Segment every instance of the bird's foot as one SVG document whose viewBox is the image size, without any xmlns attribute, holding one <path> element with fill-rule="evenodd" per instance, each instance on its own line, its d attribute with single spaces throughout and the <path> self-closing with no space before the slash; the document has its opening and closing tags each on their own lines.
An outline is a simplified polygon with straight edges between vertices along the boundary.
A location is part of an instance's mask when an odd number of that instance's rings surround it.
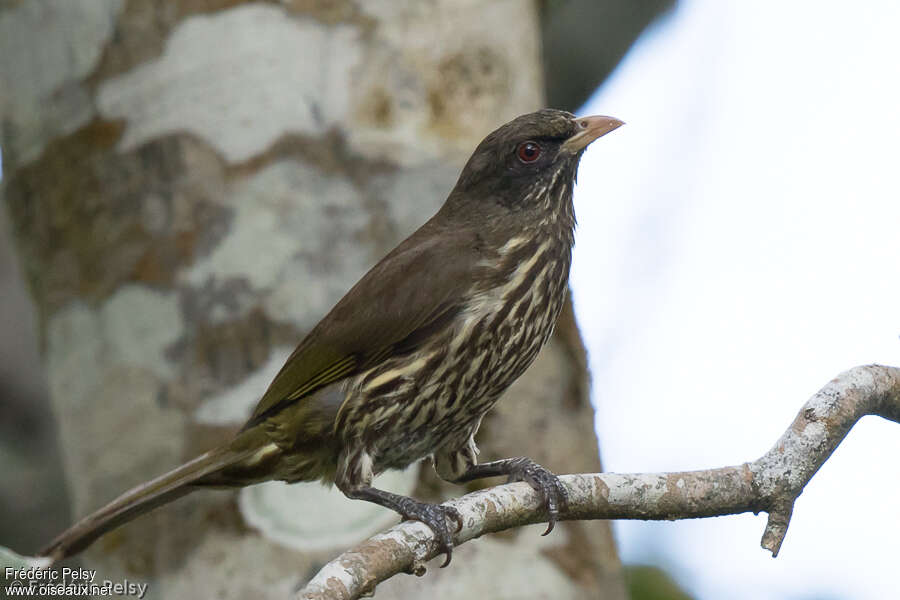
<svg viewBox="0 0 900 600">
<path fill-rule="evenodd" d="M 547 535 L 552 531 L 559 517 L 560 512 L 568 511 L 568 494 L 565 487 L 557 476 L 532 460 L 524 457 L 513 460 L 509 474 L 509 481 L 525 481 L 541 496 L 548 515 L 548 527 L 542 535 Z"/>
<path fill-rule="evenodd" d="M 456 509 L 445 505 L 425 503 L 408 497 L 403 497 L 398 501 L 396 509 L 405 519 L 420 521 L 429 527 L 434 533 L 439 551 L 447 556 L 441 567 L 446 567 L 451 562 L 452 556 L 453 541 L 452 536 L 461 530 L 463 525 L 462 517 Z M 456 526 L 452 533 L 448 525 L 448 520 L 454 522 Z"/>
</svg>

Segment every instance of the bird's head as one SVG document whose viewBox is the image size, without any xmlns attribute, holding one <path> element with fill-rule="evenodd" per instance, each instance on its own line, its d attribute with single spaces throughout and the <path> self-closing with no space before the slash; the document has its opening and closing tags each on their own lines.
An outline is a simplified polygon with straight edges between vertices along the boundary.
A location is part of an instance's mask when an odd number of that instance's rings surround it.
<svg viewBox="0 0 900 600">
<path fill-rule="evenodd" d="M 544 109 L 517 117 L 491 133 L 479 144 L 466 164 L 448 201 L 451 206 L 489 216 L 505 210 L 515 212 L 537 210 L 550 211 L 567 210 L 561 204 L 568 203 L 570 208 L 572 191 L 579 159 L 588 145 L 598 138 L 622 125 L 618 119 L 604 116 L 577 117 L 569 112 L 550 109 Z"/>
</svg>

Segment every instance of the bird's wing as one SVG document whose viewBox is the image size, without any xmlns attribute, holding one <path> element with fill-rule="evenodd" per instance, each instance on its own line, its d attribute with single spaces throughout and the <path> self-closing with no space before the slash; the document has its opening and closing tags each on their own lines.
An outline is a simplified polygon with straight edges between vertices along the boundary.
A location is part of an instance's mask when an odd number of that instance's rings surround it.
<svg viewBox="0 0 900 600">
<path fill-rule="evenodd" d="M 412 350 L 432 333 L 453 318 L 461 308 L 466 290 L 471 286 L 480 256 L 478 237 L 469 232 L 440 230 L 431 221 L 402 243 L 376 265 L 352 288 L 295 349 L 260 400 L 244 429 L 254 426 L 324 387 L 363 371 L 396 352 Z"/>
</svg>

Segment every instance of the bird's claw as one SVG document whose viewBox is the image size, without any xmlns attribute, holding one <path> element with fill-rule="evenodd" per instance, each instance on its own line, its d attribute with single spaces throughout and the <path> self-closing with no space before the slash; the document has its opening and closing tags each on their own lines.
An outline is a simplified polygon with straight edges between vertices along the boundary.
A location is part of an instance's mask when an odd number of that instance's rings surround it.
<svg viewBox="0 0 900 600">
<path fill-rule="evenodd" d="M 523 458 L 518 460 L 510 474 L 509 481 L 523 481 L 528 483 L 542 498 L 543 505 L 548 512 L 548 527 L 542 535 L 546 536 L 553 530 L 561 512 L 566 512 L 568 508 L 568 494 L 565 487 L 556 475 L 530 459 Z"/>
<path fill-rule="evenodd" d="M 410 498 L 406 498 L 398 512 L 406 519 L 420 521 L 429 527 L 435 535 L 435 542 L 439 551 L 445 554 L 446 558 L 441 568 L 448 566 L 452 560 L 453 534 L 458 532 L 462 529 L 463 523 L 462 517 L 456 509 L 450 506 L 420 502 Z M 448 520 L 456 522 L 456 527 L 452 532 L 448 526 Z"/>
</svg>

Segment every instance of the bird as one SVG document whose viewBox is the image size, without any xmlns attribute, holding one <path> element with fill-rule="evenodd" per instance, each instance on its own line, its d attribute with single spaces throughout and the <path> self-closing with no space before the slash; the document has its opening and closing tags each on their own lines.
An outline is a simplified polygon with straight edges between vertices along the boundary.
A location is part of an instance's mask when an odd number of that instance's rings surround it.
<svg viewBox="0 0 900 600">
<path fill-rule="evenodd" d="M 590 143 L 624 124 L 608 116 L 578 117 L 564 110 L 544 109 L 514 118 L 480 141 L 438 212 L 370 269 L 301 341 L 265 391 L 246 423 L 229 441 L 168 472 L 126 492 L 68 528 L 38 553 L 52 564 L 80 552 L 105 533 L 157 507 L 201 488 L 241 487 L 270 480 L 315 481 L 336 485 L 347 497 L 372 502 L 396 511 L 404 519 L 421 521 L 434 532 L 434 543 L 448 565 L 452 557 L 453 535 L 463 527 L 459 512 L 448 505 L 427 503 L 371 486 L 374 476 L 430 457 L 438 476 L 455 484 L 492 476 L 507 476 L 510 481 L 525 481 L 540 494 L 548 520 L 547 535 L 567 507 L 567 491 L 556 475 L 528 458 L 518 457 L 479 463 L 474 438 L 484 416 L 533 361 L 551 335 L 566 298 L 575 227 L 573 193 L 579 161 Z"/>
</svg>

